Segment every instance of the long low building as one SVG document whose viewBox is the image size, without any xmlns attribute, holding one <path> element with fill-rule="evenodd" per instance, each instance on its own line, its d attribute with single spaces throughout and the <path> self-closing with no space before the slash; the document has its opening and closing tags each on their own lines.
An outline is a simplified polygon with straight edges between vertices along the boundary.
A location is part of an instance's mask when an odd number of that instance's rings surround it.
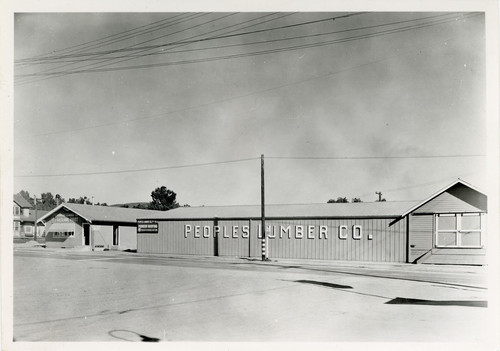
<svg viewBox="0 0 500 351">
<path fill-rule="evenodd" d="M 261 206 L 201 207 L 183 207 L 149 216 L 145 214 L 137 219 L 137 251 L 143 253 L 251 257 L 261 257 L 263 250 L 270 259 L 277 258 L 415 263 L 458 264 L 485 264 L 487 197 L 481 192 L 462 180 L 458 180 L 420 202 L 333 203 L 302 205 L 265 205 L 266 242 L 262 245 Z"/>
</svg>

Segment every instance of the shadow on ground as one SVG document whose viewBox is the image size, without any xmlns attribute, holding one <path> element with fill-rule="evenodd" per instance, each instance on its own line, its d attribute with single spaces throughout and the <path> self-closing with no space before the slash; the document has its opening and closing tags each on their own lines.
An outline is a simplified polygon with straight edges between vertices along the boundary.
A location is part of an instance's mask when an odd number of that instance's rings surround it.
<svg viewBox="0 0 500 351">
<path fill-rule="evenodd" d="M 446 306 L 458 306 L 479 307 L 487 307 L 488 304 L 487 301 L 458 300 L 450 300 L 446 301 L 434 300 L 416 299 L 397 297 L 385 303 L 388 304 L 393 304 L 416 305 L 423 305 Z"/>
<path fill-rule="evenodd" d="M 331 288 L 338 289 L 352 289 L 353 287 L 351 286 L 336 284 L 325 282 L 309 280 L 297 280 L 293 282 L 299 283 L 317 285 Z"/>
<path fill-rule="evenodd" d="M 151 342 L 159 342 L 160 340 L 161 339 L 147 336 L 137 333 L 133 331 L 125 330 L 111 330 L 108 334 L 114 338 L 126 341 L 130 341 Z"/>
</svg>

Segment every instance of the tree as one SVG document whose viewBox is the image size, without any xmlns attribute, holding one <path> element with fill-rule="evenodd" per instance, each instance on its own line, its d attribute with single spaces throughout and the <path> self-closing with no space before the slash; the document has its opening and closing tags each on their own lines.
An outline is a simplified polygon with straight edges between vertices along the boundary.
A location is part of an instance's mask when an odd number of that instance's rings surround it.
<svg viewBox="0 0 500 351">
<path fill-rule="evenodd" d="M 359 198 L 353 198 L 352 201 L 354 203 L 361 202 L 363 201 Z"/>
<path fill-rule="evenodd" d="M 53 195 L 49 192 L 41 194 L 41 198 L 38 204 L 38 209 L 40 210 L 49 211 L 57 207 L 57 203 Z"/>
<path fill-rule="evenodd" d="M 45 193 L 43 193 L 39 196 L 37 196 L 37 209 L 40 210 L 45 211 L 49 211 L 53 209 L 58 206 L 57 205 L 56 198 L 49 192 Z M 24 190 L 20 190 L 20 195 L 24 197 L 33 207 L 34 210 L 35 208 L 35 201 L 34 196 L 30 196 L 29 192 Z M 62 199 L 62 202 L 64 202 L 64 199 Z M 57 194 L 56 197 L 58 196 Z"/>
<path fill-rule="evenodd" d="M 92 203 L 89 199 L 89 198 L 85 196 L 77 199 L 75 198 L 70 198 L 68 201 L 68 203 L 84 204 L 91 205 Z"/>
<path fill-rule="evenodd" d="M 175 208 L 179 207 L 179 205 L 176 201 L 176 194 L 173 190 L 168 189 L 164 186 L 161 186 L 152 191 L 151 196 L 152 200 L 149 204 L 148 208 L 152 210 L 156 210 L 165 211 Z"/>
<path fill-rule="evenodd" d="M 338 197 L 336 200 L 332 199 L 328 200 L 327 203 L 347 203 L 349 202 L 347 198 L 345 197 Z"/>
</svg>

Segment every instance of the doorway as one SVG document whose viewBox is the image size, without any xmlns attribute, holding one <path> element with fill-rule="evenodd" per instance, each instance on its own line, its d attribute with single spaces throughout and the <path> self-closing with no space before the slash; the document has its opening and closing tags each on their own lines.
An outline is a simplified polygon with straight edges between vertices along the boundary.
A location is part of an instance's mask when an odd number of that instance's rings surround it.
<svg viewBox="0 0 500 351">
<path fill-rule="evenodd" d="M 84 246 L 89 246 L 90 244 L 90 225 L 85 223 L 83 225 L 83 242 Z"/>
</svg>

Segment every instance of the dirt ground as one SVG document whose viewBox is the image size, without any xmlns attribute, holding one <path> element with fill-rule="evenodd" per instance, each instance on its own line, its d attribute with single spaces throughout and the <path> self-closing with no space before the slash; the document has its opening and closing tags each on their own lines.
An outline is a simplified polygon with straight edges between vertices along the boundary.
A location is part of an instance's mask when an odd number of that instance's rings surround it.
<svg viewBox="0 0 500 351">
<path fill-rule="evenodd" d="M 291 342 L 454 342 L 483 345 L 491 338 L 489 326 L 492 311 L 488 307 L 488 291 L 481 283 L 481 269 L 470 267 L 431 267 L 418 270 L 404 265 L 301 265 L 296 262 L 265 264 L 237 259 L 218 260 L 213 258 L 143 256 L 135 254 L 29 250 L 17 249 L 14 256 L 14 278 L 13 335 L 16 341 L 144 341 Z"/>
</svg>

